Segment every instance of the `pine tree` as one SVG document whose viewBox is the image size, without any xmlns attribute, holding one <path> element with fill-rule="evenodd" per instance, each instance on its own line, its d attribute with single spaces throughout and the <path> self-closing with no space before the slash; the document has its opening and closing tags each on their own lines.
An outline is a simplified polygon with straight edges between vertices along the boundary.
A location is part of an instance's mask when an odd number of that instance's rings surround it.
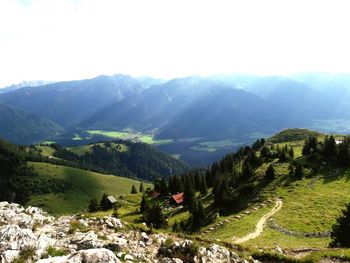
<svg viewBox="0 0 350 263">
<path fill-rule="evenodd" d="M 154 190 L 158 192 L 163 196 L 168 196 L 169 192 L 167 184 L 164 178 L 160 179 L 156 179 L 154 182 Z"/>
<path fill-rule="evenodd" d="M 253 176 L 253 172 L 250 166 L 247 162 L 243 162 L 243 169 L 242 173 L 243 181 L 247 180 Z"/>
<path fill-rule="evenodd" d="M 260 159 L 259 159 L 254 151 L 252 151 L 249 155 L 247 159 L 247 162 L 250 166 L 255 167 L 259 166 L 261 164 Z"/>
<path fill-rule="evenodd" d="M 160 203 L 156 201 L 152 201 L 150 204 L 146 204 L 145 209 L 143 214 L 145 220 L 148 225 L 153 225 L 153 227 L 158 228 L 160 228 L 166 224 L 166 219 L 162 211 Z"/>
<path fill-rule="evenodd" d="M 348 204 L 347 204 L 345 209 L 342 211 L 342 215 L 337 218 L 336 222 L 332 227 L 331 235 L 332 241 L 330 245 L 333 247 L 343 247 L 350 248 L 350 203 Z"/>
<path fill-rule="evenodd" d="M 131 192 L 131 194 L 137 194 L 137 190 L 135 185 L 132 185 Z"/>
<path fill-rule="evenodd" d="M 264 146 L 261 151 L 260 153 L 260 157 L 264 158 L 266 161 L 270 156 L 270 151 L 268 147 Z"/>
<path fill-rule="evenodd" d="M 208 194 L 208 188 L 206 182 L 206 178 L 203 176 L 202 175 L 200 182 L 200 189 L 199 189 L 202 196 L 204 196 Z"/>
<path fill-rule="evenodd" d="M 224 178 L 219 178 L 213 189 L 214 201 L 214 205 L 217 207 L 223 207 L 230 206 L 231 198 L 231 194 L 230 189 L 228 185 L 227 180 Z"/>
<path fill-rule="evenodd" d="M 265 176 L 265 178 L 268 180 L 274 180 L 275 178 L 275 172 L 274 168 L 272 164 L 271 163 L 266 171 Z"/>
<path fill-rule="evenodd" d="M 112 206 L 108 199 L 108 196 L 105 192 L 102 197 L 100 202 L 100 206 L 103 211 L 106 211 L 112 208 Z"/>
<path fill-rule="evenodd" d="M 205 214 L 203 205 L 201 200 L 194 200 L 193 208 L 191 212 L 192 224 L 192 229 L 198 229 L 204 223 L 206 216 Z"/>
<path fill-rule="evenodd" d="M 348 137 L 344 139 L 344 140 L 339 146 L 338 161 L 341 165 L 345 166 L 350 164 L 350 138 Z"/>
<path fill-rule="evenodd" d="M 294 158 L 294 151 L 293 147 L 290 147 L 289 154 L 290 157 L 293 158 Z"/>
<path fill-rule="evenodd" d="M 288 168 L 289 172 L 289 176 L 294 176 L 295 172 L 295 171 L 294 167 L 290 164 Z"/>
<path fill-rule="evenodd" d="M 287 158 L 285 149 L 282 149 L 279 155 L 279 162 L 281 162 L 282 163 L 287 161 Z"/>
<path fill-rule="evenodd" d="M 331 136 L 328 137 L 328 136 L 325 137 L 324 144 L 323 155 L 329 158 L 336 157 L 336 144 L 335 139 L 332 134 Z"/>
<path fill-rule="evenodd" d="M 96 198 L 92 198 L 94 199 L 90 199 L 89 205 L 88 207 L 88 211 L 90 212 L 94 212 L 98 211 L 98 202 Z"/>
<path fill-rule="evenodd" d="M 194 204 L 195 196 L 195 190 L 192 181 L 189 177 L 186 177 L 185 180 L 184 198 L 184 204 L 188 206 L 189 208 L 189 210 L 191 210 Z"/>
<path fill-rule="evenodd" d="M 146 206 L 146 197 L 147 196 L 143 195 L 140 205 L 140 211 L 142 214 L 145 210 Z"/>
<path fill-rule="evenodd" d="M 143 182 L 141 182 L 139 188 L 139 192 L 142 193 L 144 192 L 144 187 Z"/>
<path fill-rule="evenodd" d="M 305 142 L 302 151 L 302 155 L 305 156 L 309 155 L 317 151 L 317 138 L 314 136 L 310 136 Z"/>
<path fill-rule="evenodd" d="M 303 166 L 299 163 L 298 163 L 295 170 L 294 175 L 297 179 L 302 179 L 304 175 L 304 173 Z"/>
</svg>

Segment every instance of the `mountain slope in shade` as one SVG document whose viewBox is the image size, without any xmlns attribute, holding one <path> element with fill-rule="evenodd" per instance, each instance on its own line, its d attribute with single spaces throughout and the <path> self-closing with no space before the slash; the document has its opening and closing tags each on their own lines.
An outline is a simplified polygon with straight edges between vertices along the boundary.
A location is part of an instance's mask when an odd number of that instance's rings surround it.
<svg viewBox="0 0 350 263">
<path fill-rule="evenodd" d="M 279 128 L 282 116 L 274 111 L 275 107 L 271 105 L 259 97 L 241 90 L 232 88 L 225 86 L 221 86 L 211 90 L 212 91 L 194 102 L 182 112 L 176 116 L 173 121 L 161 129 L 158 136 L 161 138 L 183 138 L 198 137 L 221 138 L 239 136 L 245 133 L 250 133 L 258 130 L 262 132 L 270 133 Z"/>
<path fill-rule="evenodd" d="M 222 86 L 211 81 L 205 80 L 198 77 L 189 77 L 172 80 L 160 85 L 155 85 L 144 91 L 137 96 L 131 97 L 123 101 L 114 103 L 110 105 L 89 119 L 84 122 L 83 126 L 92 128 L 115 129 L 132 128 L 132 129 L 145 131 L 146 130 L 158 129 L 171 122 L 173 118 L 179 114 L 185 109 L 190 106 L 193 102 L 202 97 L 210 94 L 210 91 Z"/>
<path fill-rule="evenodd" d="M 123 101 L 112 104 L 85 122 L 83 126 L 87 128 L 112 129 L 121 129 L 130 128 L 143 131 L 150 131 L 156 129 L 159 137 L 166 138 L 206 137 L 217 137 L 234 136 L 240 133 L 253 131 L 257 129 L 272 131 L 279 128 L 280 111 L 275 112 L 276 106 L 273 107 L 263 99 L 253 94 L 235 88 L 218 81 L 213 81 L 196 77 L 190 77 L 181 79 L 176 79 L 160 85 L 153 86 L 136 96 L 128 98 Z"/>
<path fill-rule="evenodd" d="M 36 114 L 27 113 L 21 110 L 14 109 L 0 103 L 0 137 L 15 143 L 30 143 L 55 137 L 64 132 L 64 130 L 57 124 L 47 118 L 40 116 Z"/>
<path fill-rule="evenodd" d="M 60 82 L 38 87 L 28 87 L 5 93 L 0 95 L 0 102 L 16 108 L 22 109 L 28 112 L 43 114 L 64 127 L 70 127 L 76 125 L 89 116 L 112 102 L 119 101 L 129 96 L 135 95 L 143 89 L 142 85 L 135 79 L 129 76 L 123 75 L 115 75 L 113 76 L 100 76 L 93 79 L 74 81 Z"/>
</svg>

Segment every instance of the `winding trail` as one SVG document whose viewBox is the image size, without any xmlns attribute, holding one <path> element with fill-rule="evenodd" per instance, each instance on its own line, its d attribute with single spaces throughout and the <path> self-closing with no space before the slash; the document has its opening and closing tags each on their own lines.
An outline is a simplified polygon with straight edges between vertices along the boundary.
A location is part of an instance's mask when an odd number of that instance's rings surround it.
<svg viewBox="0 0 350 263">
<path fill-rule="evenodd" d="M 276 200 L 276 204 L 274 208 L 272 208 L 272 210 L 266 214 L 260 219 L 256 225 L 255 231 L 246 235 L 244 237 L 233 240 L 233 242 L 237 244 L 245 242 L 249 240 L 257 238 L 262 232 L 263 230 L 263 228 L 267 220 L 282 208 L 282 200 Z"/>
</svg>

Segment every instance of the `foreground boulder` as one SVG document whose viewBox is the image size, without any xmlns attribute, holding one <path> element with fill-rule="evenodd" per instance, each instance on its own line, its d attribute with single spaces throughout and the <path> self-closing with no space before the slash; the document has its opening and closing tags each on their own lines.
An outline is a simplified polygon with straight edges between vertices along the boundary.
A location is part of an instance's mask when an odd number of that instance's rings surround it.
<svg viewBox="0 0 350 263">
<path fill-rule="evenodd" d="M 100 249 L 95 249 L 81 250 L 73 253 L 67 256 L 49 258 L 47 259 L 43 259 L 36 262 L 40 263 L 94 263 L 120 263 L 121 261 L 117 258 L 113 252 L 107 249 L 102 248 Z"/>
</svg>

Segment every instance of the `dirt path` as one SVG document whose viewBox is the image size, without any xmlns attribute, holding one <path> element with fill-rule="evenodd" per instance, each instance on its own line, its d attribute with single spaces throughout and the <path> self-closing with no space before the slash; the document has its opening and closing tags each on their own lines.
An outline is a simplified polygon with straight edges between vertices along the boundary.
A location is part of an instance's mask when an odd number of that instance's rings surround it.
<svg viewBox="0 0 350 263">
<path fill-rule="evenodd" d="M 242 243 L 255 238 L 259 236 L 262 233 L 264 225 L 268 219 L 272 216 L 278 211 L 282 208 L 282 201 L 277 199 L 275 207 L 268 213 L 263 216 L 258 222 L 256 225 L 256 228 L 254 232 L 250 233 L 245 236 L 244 237 L 233 240 L 233 242 L 237 244 Z"/>
</svg>

